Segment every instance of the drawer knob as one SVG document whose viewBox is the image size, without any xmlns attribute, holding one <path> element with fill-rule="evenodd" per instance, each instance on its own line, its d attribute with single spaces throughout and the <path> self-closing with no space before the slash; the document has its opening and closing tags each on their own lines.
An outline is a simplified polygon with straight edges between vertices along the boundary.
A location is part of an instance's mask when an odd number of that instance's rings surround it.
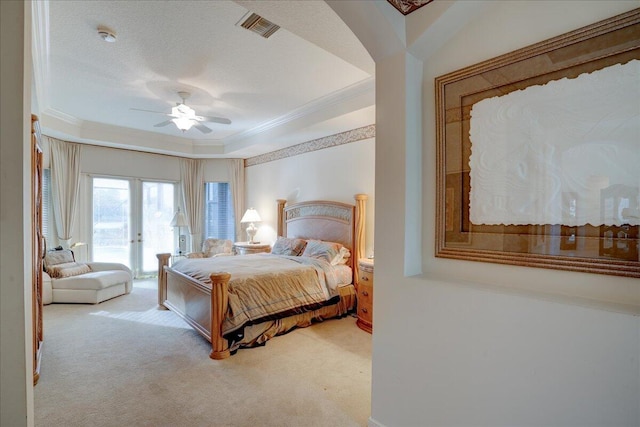
<svg viewBox="0 0 640 427">
<path fill-rule="evenodd" d="M 368 312 L 367 308 L 362 308 L 361 311 L 365 313 L 369 313 Z"/>
<path fill-rule="evenodd" d="M 367 291 L 362 291 L 362 295 L 364 296 L 368 296 L 369 295 Z"/>
<path fill-rule="evenodd" d="M 361 279 L 364 281 L 368 281 L 370 279 L 366 276 L 363 276 Z"/>
</svg>

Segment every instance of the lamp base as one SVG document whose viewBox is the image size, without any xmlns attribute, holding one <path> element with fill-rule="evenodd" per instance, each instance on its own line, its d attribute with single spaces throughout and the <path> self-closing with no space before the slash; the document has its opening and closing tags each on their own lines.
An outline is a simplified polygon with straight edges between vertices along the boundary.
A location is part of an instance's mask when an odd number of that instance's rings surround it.
<svg viewBox="0 0 640 427">
<path fill-rule="evenodd" d="M 250 224 L 247 228 L 246 232 L 247 232 L 248 239 L 248 243 L 251 244 L 255 244 L 254 238 L 257 231 L 257 229 L 252 222 Z"/>
<path fill-rule="evenodd" d="M 182 254 L 186 252 L 186 235 L 179 235 L 179 239 L 178 254 L 182 255 Z"/>
</svg>

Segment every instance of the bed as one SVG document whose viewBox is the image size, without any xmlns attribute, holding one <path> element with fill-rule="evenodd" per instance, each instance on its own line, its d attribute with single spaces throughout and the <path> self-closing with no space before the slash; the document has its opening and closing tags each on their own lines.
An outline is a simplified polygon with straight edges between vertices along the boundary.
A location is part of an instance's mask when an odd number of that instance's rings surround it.
<svg viewBox="0 0 640 427">
<path fill-rule="evenodd" d="M 302 239 L 308 243 L 299 254 L 286 253 L 282 255 L 265 253 L 201 259 L 185 259 L 169 265 L 171 253 L 158 254 L 158 301 L 160 308 L 172 310 L 212 344 L 210 358 L 215 359 L 226 359 L 239 348 L 261 345 L 271 338 L 299 327 L 306 327 L 317 321 L 343 316 L 355 309 L 358 261 L 364 254 L 365 204 L 367 196 L 359 193 L 355 198 L 355 205 L 329 201 L 308 201 L 287 205 L 285 200 L 277 200 L 277 226 L 278 244 Z M 326 248 L 329 242 L 341 253 L 330 261 L 317 259 L 306 255 L 319 248 Z M 270 307 L 268 312 L 254 311 L 257 305 Z M 264 296 L 268 301 L 254 301 Z"/>
</svg>

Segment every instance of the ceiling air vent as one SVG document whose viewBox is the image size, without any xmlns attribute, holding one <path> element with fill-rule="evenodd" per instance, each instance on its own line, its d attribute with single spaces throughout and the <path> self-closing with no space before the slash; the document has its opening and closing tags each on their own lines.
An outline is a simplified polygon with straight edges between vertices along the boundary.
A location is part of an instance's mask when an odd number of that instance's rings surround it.
<svg viewBox="0 0 640 427">
<path fill-rule="evenodd" d="M 258 15 L 250 12 L 240 21 L 240 26 L 256 33 L 265 38 L 269 37 L 277 31 L 280 27 L 277 25 Z"/>
</svg>

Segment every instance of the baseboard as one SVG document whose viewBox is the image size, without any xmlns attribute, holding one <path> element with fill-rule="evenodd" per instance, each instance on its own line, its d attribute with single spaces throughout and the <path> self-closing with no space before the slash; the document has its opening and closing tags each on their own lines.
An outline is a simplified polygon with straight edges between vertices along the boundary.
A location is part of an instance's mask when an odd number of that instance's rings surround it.
<svg viewBox="0 0 640 427">
<path fill-rule="evenodd" d="M 386 427 L 385 425 L 377 421 L 371 417 L 369 417 L 368 422 L 368 427 Z"/>
</svg>

